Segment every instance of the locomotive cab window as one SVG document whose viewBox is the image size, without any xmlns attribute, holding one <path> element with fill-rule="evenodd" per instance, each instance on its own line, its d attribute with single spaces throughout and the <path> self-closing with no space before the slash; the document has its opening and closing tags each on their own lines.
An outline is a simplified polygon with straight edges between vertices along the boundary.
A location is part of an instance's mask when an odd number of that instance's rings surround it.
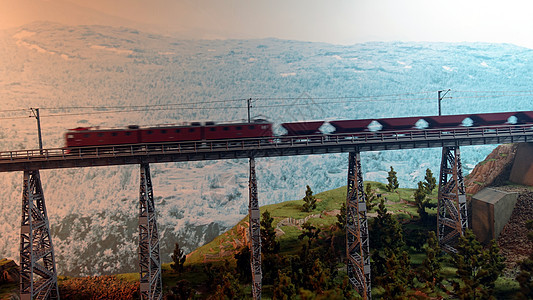
<svg viewBox="0 0 533 300">
<path fill-rule="evenodd" d="M 112 136 L 118 136 L 118 132 L 114 132 L 113 131 Z"/>
<path fill-rule="evenodd" d="M 211 126 L 210 131 L 216 131 L 216 127 L 212 127 Z"/>
<path fill-rule="evenodd" d="M 168 131 L 164 129 L 162 130 L 161 131 L 162 134 L 166 134 L 167 132 Z"/>
<path fill-rule="evenodd" d="M 90 134 L 84 134 L 83 137 L 85 138 L 89 138 L 90 136 Z"/>
<path fill-rule="evenodd" d="M 190 128 L 189 131 L 190 132 L 194 132 L 196 130 L 194 128 Z"/>
<path fill-rule="evenodd" d="M 236 130 L 242 130 L 242 126 L 238 126 L 237 125 Z"/>
<path fill-rule="evenodd" d="M 148 134 L 153 134 L 153 131 L 152 130 L 148 130 L 147 133 Z"/>
<path fill-rule="evenodd" d="M 253 130 L 255 129 L 255 126 L 254 125 L 250 125 L 249 127 L 248 125 L 248 129 Z"/>
<path fill-rule="evenodd" d="M 130 136 L 131 134 L 131 132 L 125 132 L 126 137 L 127 136 Z"/>
<path fill-rule="evenodd" d="M 100 137 L 104 136 L 104 133 L 98 133 L 97 136 Z"/>
<path fill-rule="evenodd" d="M 180 129 L 176 129 L 175 131 L 176 133 L 180 133 L 181 130 Z"/>
<path fill-rule="evenodd" d="M 227 127 L 223 127 L 224 132 L 225 131 L 229 131 L 230 129 L 230 128 L 226 126 Z"/>
</svg>

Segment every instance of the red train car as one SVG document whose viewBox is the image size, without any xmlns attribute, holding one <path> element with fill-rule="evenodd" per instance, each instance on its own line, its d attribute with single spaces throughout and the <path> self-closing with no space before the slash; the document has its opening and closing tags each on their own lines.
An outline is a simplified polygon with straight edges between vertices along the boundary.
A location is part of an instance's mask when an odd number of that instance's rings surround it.
<svg viewBox="0 0 533 300">
<path fill-rule="evenodd" d="M 134 125 L 124 129 L 101 129 L 89 127 L 80 127 L 71 129 L 65 134 L 66 148 L 93 146 L 116 145 L 146 143 L 158 143 L 207 140 L 232 139 L 262 137 L 273 137 L 272 123 L 265 120 L 256 120 L 251 123 L 240 123 L 216 124 L 212 122 L 208 122 L 204 125 L 198 123 L 194 123 L 184 126 L 165 126 L 142 128 Z"/>
<path fill-rule="evenodd" d="M 236 123 L 220 124 L 216 124 L 212 122 L 208 122 L 203 128 L 204 132 L 203 133 L 202 139 L 208 140 L 229 139 L 247 138 L 262 137 L 273 137 L 272 123 L 265 120 L 256 120 L 251 123 Z"/>
<path fill-rule="evenodd" d="M 362 119 L 358 120 L 346 120 L 330 121 L 329 124 L 333 126 L 335 129 L 334 133 L 352 133 L 368 131 L 368 126 L 372 123 L 373 119 Z"/>
<path fill-rule="evenodd" d="M 380 123 L 382 125 L 382 129 L 380 130 L 404 130 L 417 129 L 416 127 L 416 123 L 422 118 L 420 117 L 402 117 L 398 118 L 391 118 L 377 119 L 376 121 Z"/>
<path fill-rule="evenodd" d="M 197 125 L 179 126 L 171 126 L 157 127 L 143 128 L 139 129 L 140 135 L 139 143 L 150 143 L 173 142 L 185 141 L 202 140 L 203 138 L 203 127 L 198 123 Z"/>
<path fill-rule="evenodd" d="M 75 147 L 108 145 L 131 144 L 139 143 L 140 139 L 139 129 L 135 126 L 123 129 L 101 129 L 90 127 L 80 127 L 69 130 L 65 135 L 66 147 L 70 148 Z"/>
<path fill-rule="evenodd" d="M 289 136 L 298 135 L 302 135 L 321 134 L 320 130 L 319 129 L 324 123 L 324 121 L 310 121 L 306 122 L 298 122 L 286 123 L 282 123 L 281 126 L 287 130 L 287 134 L 285 134 Z"/>
<path fill-rule="evenodd" d="M 470 117 L 470 115 L 445 115 L 443 116 L 433 116 L 423 117 L 423 118 L 428 124 L 430 129 L 431 128 L 444 128 L 461 127 L 463 122 L 465 119 Z"/>
<path fill-rule="evenodd" d="M 482 126 L 491 125 L 503 125 L 507 123 L 508 123 L 508 119 L 516 114 L 517 113 L 511 112 L 506 112 L 502 113 L 496 113 L 476 114 L 470 115 L 470 119 L 474 120 L 474 124 Z"/>
</svg>

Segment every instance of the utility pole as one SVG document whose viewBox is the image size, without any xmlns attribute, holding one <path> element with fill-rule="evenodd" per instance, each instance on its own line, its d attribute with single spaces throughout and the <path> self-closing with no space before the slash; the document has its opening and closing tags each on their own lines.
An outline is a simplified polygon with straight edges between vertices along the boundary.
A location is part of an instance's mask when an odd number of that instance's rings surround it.
<svg viewBox="0 0 533 300">
<path fill-rule="evenodd" d="M 443 98 L 444 100 L 444 98 L 449 91 L 450 93 L 450 89 L 449 89 L 445 91 L 441 90 L 438 91 L 438 112 L 439 114 L 437 115 L 441 116 L 441 102 Z M 441 96 L 442 92 L 445 92 L 444 95 Z"/>
<path fill-rule="evenodd" d="M 39 108 L 30 108 L 30 109 L 37 121 L 38 133 L 39 144 L 40 154 L 43 154 L 43 148 L 41 130 L 40 119 L 39 112 Z"/>
<path fill-rule="evenodd" d="M 250 98 L 248 99 L 247 100 L 247 105 L 248 119 L 248 123 L 252 122 L 251 121 L 250 112 L 251 105 L 251 101 L 252 99 Z"/>
</svg>

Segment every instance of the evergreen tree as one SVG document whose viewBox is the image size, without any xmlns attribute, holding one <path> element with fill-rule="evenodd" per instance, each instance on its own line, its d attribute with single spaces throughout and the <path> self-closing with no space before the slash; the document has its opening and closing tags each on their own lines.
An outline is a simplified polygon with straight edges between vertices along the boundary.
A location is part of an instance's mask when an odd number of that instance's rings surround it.
<svg viewBox="0 0 533 300">
<path fill-rule="evenodd" d="M 388 212 L 383 199 L 381 200 L 377 210 L 377 216 L 373 219 L 370 230 L 372 233 L 370 236 L 370 243 L 373 249 L 379 250 L 383 250 L 387 248 L 394 249 L 402 249 L 405 245 L 401 226 L 393 215 Z"/>
<path fill-rule="evenodd" d="M 330 282 L 330 276 L 329 269 L 325 268 L 322 262 L 317 258 L 314 262 L 310 273 L 307 274 L 307 281 L 314 292 L 321 294 L 329 288 Z"/>
<path fill-rule="evenodd" d="M 365 199 L 367 210 L 370 211 L 378 204 L 374 202 L 378 199 L 376 198 L 378 198 L 373 191 L 370 183 L 367 183 L 365 187 Z"/>
<path fill-rule="evenodd" d="M 415 190 L 414 195 L 415 203 L 417 207 L 417 211 L 420 217 L 420 219 L 424 224 L 427 220 L 428 218 L 428 213 L 426 212 L 426 208 L 430 206 L 430 199 L 426 197 L 427 190 L 426 189 L 423 182 L 421 181 L 419 182 L 418 183 L 418 188 Z"/>
<path fill-rule="evenodd" d="M 168 300 L 186 300 L 192 297 L 192 295 L 196 292 L 191 288 L 191 284 L 189 281 L 185 280 L 181 280 L 177 282 L 175 286 L 171 288 L 169 293 L 167 294 L 165 299 Z"/>
<path fill-rule="evenodd" d="M 303 207 L 303 211 L 308 212 L 310 212 L 316 208 L 316 199 L 313 195 L 313 193 L 308 184 L 306 187 L 305 197 L 303 199 L 304 202 Z"/>
<path fill-rule="evenodd" d="M 520 291 L 517 296 L 518 299 L 533 299 L 533 252 L 530 252 L 530 256 L 524 260 L 520 264 L 520 272 L 516 278 L 520 285 Z M 529 220 L 526 224 L 526 229 L 533 230 L 533 224 L 533 220 Z M 528 239 L 533 242 L 533 231 L 531 231 L 528 234 Z"/>
<path fill-rule="evenodd" d="M 405 278 L 409 279 L 412 277 L 409 268 L 402 267 L 410 265 L 408 256 L 403 254 L 405 245 L 401 226 L 392 214 L 388 213 L 382 198 L 377 210 L 377 215 L 371 224 L 370 231 L 370 245 L 372 245 L 372 257 L 373 261 L 372 268 L 372 278 L 374 283 L 384 287 L 388 284 L 391 291 L 396 289 L 393 281 L 398 280 L 404 285 L 411 280 L 407 280 L 391 278 L 389 274 L 393 268 L 399 274 Z"/>
<path fill-rule="evenodd" d="M 176 241 L 174 250 L 172 255 L 171 256 L 173 263 L 171 266 L 173 270 L 177 273 L 179 273 L 183 271 L 183 266 L 185 262 L 186 258 L 186 256 L 183 251 L 180 247 L 178 241 L 177 243 Z"/>
<path fill-rule="evenodd" d="M 278 270 L 278 275 L 273 287 L 273 299 L 277 299 L 288 300 L 293 299 L 296 295 L 296 290 L 295 285 L 291 282 L 291 277 L 284 273 Z"/>
<path fill-rule="evenodd" d="M 251 267 L 250 263 L 251 259 L 251 254 L 249 246 L 245 246 L 242 250 L 234 255 L 234 256 L 236 260 L 236 269 L 239 275 L 239 279 L 243 282 L 250 282 L 252 278 Z"/>
<path fill-rule="evenodd" d="M 436 179 L 433 175 L 432 171 L 428 168 L 427 170 L 426 168 L 426 174 L 425 176 L 424 187 L 427 193 L 429 196 L 436 187 Z"/>
<path fill-rule="evenodd" d="M 217 287 L 213 295 L 207 299 L 245 299 L 244 291 L 242 287 L 240 286 L 238 282 L 232 274 L 227 271 L 222 277 L 222 282 Z"/>
<path fill-rule="evenodd" d="M 397 172 L 395 172 L 392 166 L 390 166 L 390 170 L 388 173 L 388 178 L 387 176 L 388 183 L 386 187 L 387 191 L 392 192 L 396 190 L 399 186 L 399 184 L 397 178 Z"/>
<path fill-rule="evenodd" d="M 272 224 L 273 224 L 273 219 L 267 209 L 262 215 L 260 222 L 261 230 L 260 229 L 261 235 L 261 248 L 262 254 L 275 254 L 279 253 L 280 247 L 279 241 L 276 240 L 276 234 L 275 229 Z"/>
<path fill-rule="evenodd" d="M 375 277 L 377 282 L 384 290 L 383 299 L 407 299 L 407 292 L 412 280 L 412 275 L 408 253 L 404 251 L 398 256 L 393 252 L 391 251 L 386 258 L 386 274 Z"/>
<path fill-rule="evenodd" d="M 302 226 L 303 231 L 302 232 L 297 238 L 301 240 L 306 237 L 308 238 L 308 242 L 309 250 L 313 241 L 317 239 L 321 230 L 308 222 L 305 222 Z"/>
<path fill-rule="evenodd" d="M 457 252 L 453 257 L 455 265 L 457 269 L 456 273 L 459 279 L 453 283 L 455 293 L 461 299 L 493 299 L 493 293 L 494 283 L 501 274 L 504 267 L 503 258 L 499 253 L 499 249 L 495 241 L 492 241 L 490 246 L 487 250 L 483 250 L 481 245 L 476 239 L 471 230 L 467 229 L 465 235 L 460 237 L 457 247 Z"/>
<path fill-rule="evenodd" d="M 346 204 L 344 201 L 341 206 L 339 214 L 337 214 L 337 222 L 336 224 L 338 228 L 342 231 L 344 231 L 346 226 L 346 215 L 347 213 Z"/>
<path fill-rule="evenodd" d="M 435 293 L 437 287 L 443 289 L 442 280 L 443 282 L 443 277 L 441 273 L 442 269 L 443 257 L 434 231 L 430 231 L 428 235 L 426 250 L 426 256 L 419 270 L 418 275 L 419 281 L 423 283 L 425 282 L 426 288 Z"/>
</svg>

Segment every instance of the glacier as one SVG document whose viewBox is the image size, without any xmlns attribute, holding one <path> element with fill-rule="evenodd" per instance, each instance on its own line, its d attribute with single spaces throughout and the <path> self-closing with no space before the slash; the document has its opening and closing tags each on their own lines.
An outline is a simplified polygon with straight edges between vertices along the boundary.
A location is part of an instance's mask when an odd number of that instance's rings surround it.
<svg viewBox="0 0 533 300">
<path fill-rule="evenodd" d="M 37 148 L 36 120 L 28 118 L 30 106 L 41 108 L 44 148 L 63 147 L 63 133 L 68 129 L 80 126 L 122 127 L 132 124 L 146 125 L 176 123 L 187 121 L 230 121 L 246 119 L 246 99 L 252 98 L 252 116 L 265 116 L 276 124 L 275 132 L 282 133 L 279 123 L 291 121 L 396 117 L 437 114 L 437 90 L 451 89 L 442 103 L 443 114 L 456 114 L 532 110 L 531 93 L 516 92 L 529 90 L 533 82 L 533 50 L 508 44 L 461 43 L 372 42 L 346 46 L 309 42 L 272 39 L 238 40 L 186 40 L 120 27 L 92 26 L 67 26 L 55 23 L 38 22 L 0 32 L 0 151 Z M 111 166 L 76 169 L 42 170 L 41 174 L 59 274 L 75 276 L 137 272 L 139 166 Z M 248 160 L 226 160 L 151 165 L 163 262 L 168 262 L 176 240 L 187 251 L 191 251 L 230 228 L 246 215 L 248 203 Z M 347 153 L 298 157 L 262 158 L 256 160 L 260 205 L 302 198 L 307 184 L 317 193 L 347 184 Z M 438 175 L 441 149 L 418 149 L 361 153 L 364 179 L 385 182 L 390 165 L 397 171 L 401 187 L 415 187 L 428 168 Z M 22 173 L 0 173 L 5 192 L 0 195 L 0 256 L 18 260 Z M 465 175 L 496 146 L 462 146 L 461 153 Z M 157 110 L 121 113 L 112 107 L 154 105 Z M 91 110 L 82 107 L 100 107 Z"/>
</svg>

